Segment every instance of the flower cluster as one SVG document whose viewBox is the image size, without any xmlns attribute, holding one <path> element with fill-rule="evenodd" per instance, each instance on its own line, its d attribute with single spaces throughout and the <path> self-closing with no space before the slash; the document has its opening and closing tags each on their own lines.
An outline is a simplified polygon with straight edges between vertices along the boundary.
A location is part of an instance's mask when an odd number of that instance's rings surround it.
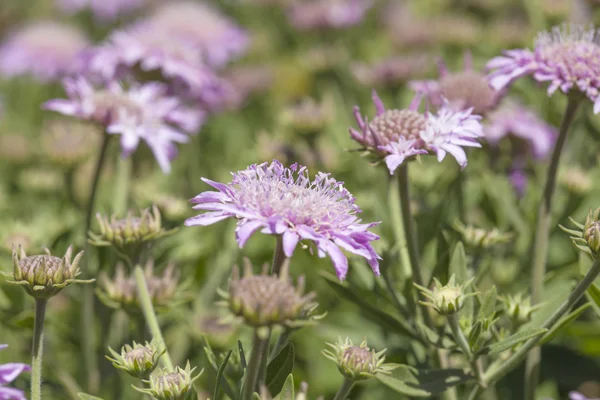
<svg viewBox="0 0 600 400">
<path fill-rule="evenodd" d="M 341 249 L 365 257 L 375 274 L 379 275 L 378 257 L 370 242 L 380 238 L 367 230 L 378 223 L 363 224 L 355 215 L 362 211 L 355 203 L 355 199 L 342 183 L 337 181 L 325 173 L 318 173 L 314 180 L 310 180 L 306 167 L 295 164 L 288 168 L 284 167 L 278 160 L 271 163 L 254 164 L 245 170 L 234 173 L 232 181 L 226 185 L 203 178 L 204 182 L 218 190 L 203 192 L 190 200 L 196 210 L 204 210 L 209 212 L 187 219 L 186 226 L 206 226 L 228 218 L 235 218 L 239 220 L 236 233 L 239 246 L 243 247 L 251 235 L 259 230 L 263 233 L 282 236 L 284 253 L 287 257 L 291 257 L 300 240 L 308 240 L 316 245 L 319 257 L 330 255 L 339 278 L 344 280 L 348 269 L 348 261 Z"/>
</svg>

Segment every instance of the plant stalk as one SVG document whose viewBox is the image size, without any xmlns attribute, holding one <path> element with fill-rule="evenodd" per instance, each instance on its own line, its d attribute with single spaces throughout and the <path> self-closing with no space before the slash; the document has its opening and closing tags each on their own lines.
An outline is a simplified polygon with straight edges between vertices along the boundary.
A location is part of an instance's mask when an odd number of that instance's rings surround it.
<svg viewBox="0 0 600 400">
<path fill-rule="evenodd" d="M 143 314 L 147 324 L 154 339 L 166 347 L 164 340 L 154 309 L 148 289 L 143 268 L 139 264 L 134 267 L 134 275 L 138 292 L 138 297 Z M 173 364 L 168 350 L 161 356 L 161 361 L 167 370 L 171 373 L 174 369 Z"/>
<path fill-rule="evenodd" d="M 346 400 L 351 390 L 354 385 L 354 382 L 346 378 L 344 378 L 344 380 L 340 388 L 336 394 L 334 398 L 334 400 Z"/>
<path fill-rule="evenodd" d="M 277 241 L 270 271 L 270 275 L 279 275 L 281 268 L 284 263 L 286 259 L 283 248 L 283 235 L 277 235 L 276 238 Z"/>
<path fill-rule="evenodd" d="M 268 335 L 262 335 L 258 332 L 260 328 L 256 328 L 254 334 L 252 352 L 246 371 L 242 392 L 241 400 L 251 400 L 254 393 L 258 385 L 259 378 L 262 361 L 265 353 L 264 349 L 268 347 L 270 335 L 270 330 Z M 260 336 L 266 336 L 264 338 Z"/>
<path fill-rule="evenodd" d="M 562 152 L 569 130 L 581 101 L 581 97 L 570 96 L 560 128 L 559 136 L 554 148 L 546 179 L 543 195 L 539 205 L 535 237 L 533 261 L 531 305 L 537 304 L 542 301 L 543 283 L 546 266 L 548 245 L 550 233 L 551 217 L 551 207 L 554 194 L 559 163 Z M 525 373 L 525 400 L 535 400 L 535 391 L 539 378 L 539 367 L 541 359 L 541 348 L 533 348 L 527 358 Z"/>
<path fill-rule="evenodd" d="M 44 333 L 44 322 L 47 303 L 48 299 L 35 299 L 35 315 L 33 339 L 32 352 L 32 362 L 31 385 L 31 400 L 41 400 L 42 370 L 43 345 Z"/>
<path fill-rule="evenodd" d="M 481 374 L 481 369 L 477 362 L 477 359 L 473 357 L 473 354 L 469 344 L 461 328 L 459 323 L 458 314 L 454 313 L 455 314 L 448 315 L 447 319 L 453 335 L 457 343 L 463 352 L 469 363 L 472 371 L 479 381 L 480 380 Z"/>
</svg>

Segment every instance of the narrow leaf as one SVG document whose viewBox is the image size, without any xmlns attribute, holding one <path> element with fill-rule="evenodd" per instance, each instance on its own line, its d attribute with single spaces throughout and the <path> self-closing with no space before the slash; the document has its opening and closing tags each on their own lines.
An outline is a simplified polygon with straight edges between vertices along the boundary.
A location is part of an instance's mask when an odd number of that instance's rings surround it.
<svg viewBox="0 0 600 400">
<path fill-rule="evenodd" d="M 244 370 L 247 368 L 247 364 L 244 351 L 243 346 L 240 340 L 237 341 L 238 345 L 238 349 L 239 351 L 241 364 Z"/>
<path fill-rule="evenodd" d="M 497 354 L 509 349 L 518 344 L 524 341 L 529 339 L 540 335 L 546 333 L 549 329 L 541 328 L 534 328 L 530 329 L 526 329 L 522 331 L 512 335 L 500 341 L 489 346 L 489 354 Z"/>
<path fill-rule="evenodd" d="M 397 392 L 411 397 L 430 397 L 433 395 L 430 392 L 411 386 L 404 382 L 388 375 L 382 374 L 376 374 L 376 378 L 383 384 L 388 387 Z"/>
<path fill-rule="evenodd" d="M 495 286 L 492 286 L 492 288 L 485 292 L 479 311 L 479 315 L 478 319 L 481 320 L 489 318 L 494 314 L 496 310 L 497 298 L 497 291 Z"/>
<path fill-rule="evenodd" d="M 587 303 L 573 311 L 568 315 L 562 318 L 548 331 L 540 341 L 540 345 L 543 345 L 551 340 L 557 335 L 558 331 L 565 328 L 574 322 L 585 310 L 591 306 L 591 303 Z"/>
<path fill-rule="evenodd" d="M 276 394 L 280 392 L 292 371 L 294 366 L 294 361 L 295 353 L 293 343 L 288 343 L 274 359 L 267 365 L 266 381 L 268 390 L 272 394 Z"/>
<path fill-rule="evenodd" d="M 592 284 L 588 289 L 586 292 L 586 297 L 592 302 L 593 308 L 597 315 L 600 317 L 600 288 L 593 283 Z"/>
<path fill-rule="evenodd" d="M 293 375 L 289 374 L 285 382 L 281 391 L 274 399 L 275 400 L 295 400 L 294 382 Z"/>
<path fill-rule="evenodd" d="M 468 280 L 468 276 L 467 263 L 465 251 L 464 246 L 462 242 L 458 242 L 455 247 L 451 257 L 450 266 L 450 274 L 455 274 L 456 282 L 460 284 Z"/>
<path fill-rule="evenodd" d="M 217 400 L 221 385 L 221 382 L 223 378 L 223 374 L 228 362 L 233 350 L 229 350 L 226 356 L 217 373 L 216 381 L 213 398 Z"/>
<path fill-rule="evenodd" d="M 82 400 L 103 400 L 102 398 L 98 397 L 83 393 L 78 393 L 79 398 Z"/>
</svg>

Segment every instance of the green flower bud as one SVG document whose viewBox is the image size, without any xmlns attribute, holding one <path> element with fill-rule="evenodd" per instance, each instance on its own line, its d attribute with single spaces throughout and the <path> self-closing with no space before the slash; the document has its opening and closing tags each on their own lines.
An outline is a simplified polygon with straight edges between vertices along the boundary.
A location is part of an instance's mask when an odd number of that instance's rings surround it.
<svg viewBox="0 0 600 400">
<path fill-rule="evenodd" d="M 440 314 L 445 315 L 450 315 L 456 313 L 463 307 L 465 299 L 475 295 L 475 293 L 465 294 L 465 288 L 474 280 L 472 279 L 459 286 L 455 282 L 455 277 L 453 274 L 447 284 L 443 286 L 435 277 L 434 280 L 435 287 L 432 291 L 422 286 L 416 284 L 412 284 L 422 292 L 422 294 L 430 300 L 429 302 L 424 302 L 420 301 L 421 304 L 431 307 Z"/>
<path fill-rule="evenodd" d="M 533 306 L 531 304 L 531 300 L 529 296 L 524 296 L 520 293 L 520 294 L 503 296 L 499 298 L 505 307 L 504 312 L 511 322 L 512 325 L 515 330 L 522 325 L 530 321 L 533 313 L 543 305 L 540 303 Z"/>
<path fill-rule="evenodd" d="M 144 380 L 145 383 L 149 384 L 150 388 L 143 388 L 133 387 L 138 391 L 150 395 L 156 400 L 186 400 L 191 399 L 194 392 L 193 387 L 194 381 L 198 379 L 202 373 L 202 371 L 193 377 L 193 373 L 197 367 L 191 368 L 188 360 L 185 370 L 177 366 L 174 372 L 168 372 L 163 369 L 157 374 L 153 376 L 148 380 Z"/>
<path fill-rule="evenodd" d="M 462 240 L 466 246 L 477 249 L 485 249 L 509 242 L 514 236 L 510 233 L 503 233 L 497 229 L 487 230 L 465 225 L 458 221 L 453 224 L 453 228 L 461 235 Z"/>
<path fill-rule="evenodd" d="M 570 234 L 574 245 L 580 250 L 590 254 L 595 260 L 600 252 L 600 222 L 599 218 L 600 214 L 600 207 L 594 211 L 590 210 L 587 217 L 584 225 L 581 224 L 570 218 L 571 221 L 578 229 L 568 229 L 559 225 L 562 230 Z"/>
<path fill-rule="evenodd" d="M 341 374 L 346 378 L 353 381 L 358 381 L 368 379 L 379 373 L 387 374 L 394 369 L 394 365 L 390 364 L 384 364 L 385 358 L 384 354 L 386 349 L 376 352 L 368 347 L 366 339 L 362 341 L 359 346 L 355 346 L 349 338 L 344 339 L 338 338 L 337 344 L 327 343 L 333 350 L 323 350 L 322 354 L 329 359 L 336 363 Z"/>
<path fill-rule="evenodd" d="M 563 172 L 559 177 L 559 182 L 571 193 L 581 196 L 586 194 L 592 189 L 593 183 L 588 173 L 580 168 L 576 167 L 570 167 Z"/>
<path fill-rule="evenodd" d="M 80 273 L 78 266 L 83 255 L 83 251 L 77 254 L 71 262 L 72 250 L 71 245 L 62 259 L 51 255 L 47 248 L 44 255 L 27 256 L 25 252 L 21 247 L 18 252 L 14 246 L 12 255 L 13 269 L 12 279 L 6 282 L 23 286 L 27 293 L 36 298 L 43 299 L 47 299 L 55 295 L 65 287 L 72 283 L 89 283 L 95 280 L 81 280 L 75 279 Z"/>
<path fill-rule="evenodd" d="M 295 132 L 301 135 L 314 136 L 323 130 L 326 125 L 330 122 L 332 113 L 332 106 L 324 102 L 320 104 L 311 98 L 304 98 L 303 100 L 286 108 L 281 117 L 283 124 L 289 127 Z"/>
<path fill-rule="evenodd" d="M 144 345 L 133 342 L 133 346 L 125 345 L 121 350 L 120 355 L 109 347 L 109 351 L 113 357 L 106 356 L 107 359 L 112 362 L 114 367 L 125 371 L 130 375 L 137 378 L 148 379 L 157 366 L 160 356 L 165 353 L 166 349 L 160 349 L 153 339 L 151 342 Z"/>
</svg>

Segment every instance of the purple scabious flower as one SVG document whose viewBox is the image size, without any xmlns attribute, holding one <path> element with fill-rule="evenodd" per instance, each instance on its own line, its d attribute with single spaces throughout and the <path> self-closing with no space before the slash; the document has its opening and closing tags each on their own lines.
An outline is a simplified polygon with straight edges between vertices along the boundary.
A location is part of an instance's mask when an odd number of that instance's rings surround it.
<svg viewBox="0 0 600 400">
<path fill-rule="evenodd" d="M 384 159 L 392 175 L 396 168 L 405 161 L 419 154 L 436 154 L 439 162 L 444 159 L 447 153 L 451 154 L 463 169 L 467 163 L 466 153 L 462 147 L 482 147 L 476 140 L 483 136 L 480 116 L 472 114 L 472 109 L 455 111 L 445 105 L 435 114 L 428 112 L 424 114 L 417 111 L 421 100 L 421 95 L 417 94 L 408 109 L 396 109 L 386 110 L 377 93 L 373 91 L 373 100 L 376 107 L 376 116 L 370 121 L 362 117 L 358 107 L 354 106 L 354 116 L 361 131 L 350 127 L 350 136 L 367 150 L 376 154 Z"/>
<path fill-rule="evenodd" d="M 30 366 L 22 363 L 10 363 L 6 364 L 0 364 L 0 400 L 27 400 L 27 399 L 23 391 L 18 389 L 7 387 L 6 385 L 12 382 L 23 372 L 27 371 L 27 372 L 31 371 Z M 0 345 L 0 351 L 8 346 L 6 345 Z"/>
<path fill-rule="evenodd" d="M 578 392 L 572 391 L 570 392 L 569 393 L 569 399 L 572 400 L 600 400 L 600 399 L 596 398 L 589 398 Z"/>
<path fill-rule="evenodd" d="M 0 74 L 6 77 L 12 77 L 22 75 L 30 75 L 43 82 L 59 79 L 75 71 L 80 68 L 77 55 L 89 45 L 88 39 L 78 30 L 67 25 L 51 21 L 40 21 L 25 26 L 14 32 L 0 45 Z"/>
<path fill-rule="evenodd" d="M 318 173 L 312 182 L 309 178 L 307 168 L 294 163 L 288 169 L 275 159 L 272 163 L 255 164 L 242 171 L 234 172 L 232 181 L 227 184 L 219 183 L 203 178 L 204 182 L 218 190 L 203 192 L 190 200 L 196 210 L 210 211 L 184 221 L 187 226 L 206 226 L 231 217 L 239 220 L 236 230 L 236 235 L 239 246 L 243 247 L 250 236 L 260 229 L 262 233 L 282 236 L 284 254 L 290 258 L 300 240 L 307 240 L 314 243 L 321 258 L 327 255 L 331 258 L 338 277 L 343 281 L 348 271 L 348 261 L 341 249 L 365 257 L 375 274 L 379 275 L 378 257 L 370 242 L 379 239 L 377 235 L 367 230 L 379 223 L 362 224 L 356 215 L 362 211 L 355 203 L 355 199 L 345 187 L 326 173 Z"/>
<path fill-rule="evenodd" d="M 431 104 L 437 107 L 442 106 L 446 100 L 451 108 L 457 110 L 461 110 L 472 108 L 474 113 L 481 115 L 494 108 L 504 94 L 504 90 L 496 90 L 490 86 L 485 74 L 474 70 L 472 66 L 472 58 L 470 52 L 465 52 L 464 57 L 464 67 L 463 71 L 453 73 L 449 72 L 444 62 L 439 62 L 439 80 L 429 80 L 413 81 L 409 83 L 409 87 L 417 93 L 423 93 Z"/>
<path fill-rule="evenodd" d="M 146 0 L 57 0 L 57 4 L 62 11 L 69 14 L 73 14 L 84 10 L 89 9 L 97 20 L 105 22 L 110 22 L 122 15 L 130 14 L 149 2 Z"/>
<path fill-rule="evenodd" d="M 204 116 L 200 111 L 182 107 L 177 99 L 166 95 L 166 86 L 152 81 L 143 85 L 131 85 L 128 89 L 114 81 L 103 87 L 97 87 L 82 77 L 65 79 L 64 84 L 68 99 L 56 99 L 46 102 L 43 107 L 63 114 L 97 122 L 105 126 L 107 134 L 121 134 L 120 142 L 124 157 L 131 154 L 142 140 L 149 146 L 163 172 L 170 173 L 170 162 L 178 154 L 174 142 L 183 143 L 188 142 L 188 135 L 181 130 L 193 133 L 199 129 Z"/>
<path fill-rule="evenodd" d="M 300 30 L 306 30 L 350 27 L 360 23 L 369 9 L 373 6 L 372 0 L 314 0 L 310 1 L 302 0 L 297 0 L 290 5 L 287 14 L 289 22 L 296 28 Z"/>
<path fill-rule="evenodd" d="M 558 89 L 567 94 L 572 91 L 580 92 L 589 98 L 594 104 L 594 113 L 600 112 L 600 96 L 598 95 L 600 87 L 600 47 L 597 41 L 597 30 L 593 27 L 586 27 L 573 24 L 569 26 L 554 27 L 551 32 L 543 32 L 538 34 L 533 51 L 526 49 L 518 49 L 505 51 L 503 56 L 496 57 L 488 62 L 487 68 L 492 71 L 489 75 L 490 84 L 497 90 L 504 88 L 521 76 L 530 75 L 538 82 L 549 82 L 548 95 L 552 94 Z"/>
</svg>

